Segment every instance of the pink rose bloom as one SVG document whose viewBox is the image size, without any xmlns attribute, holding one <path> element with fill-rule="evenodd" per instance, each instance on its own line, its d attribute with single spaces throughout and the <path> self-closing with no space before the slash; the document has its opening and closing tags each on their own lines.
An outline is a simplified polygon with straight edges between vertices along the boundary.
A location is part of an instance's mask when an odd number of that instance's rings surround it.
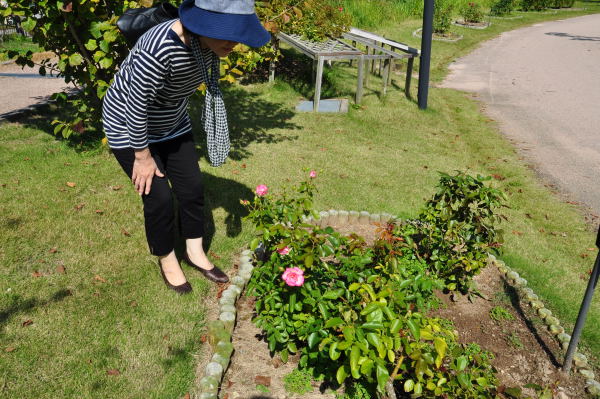
<svg viewBox="0 0 600 399">
<path fill-rule="evenodd" d="M 289 254 L 290 250 L 291 250 L 290 247 L 286 246 L 282 248 L 277 250 L 277 252 L 281 255 L 285 255 Z"/>
<path fill-rule="evenodd" d="M 342 12 L 343 10 L 343 8 L 341 7 L 339 7 L 339 11 Z"/>
<path fill-rule="evenodd" d="M 314 170 L 311 170 L 309 174 L 309 177 L 312 178 L 316 178 L 317 174 L 318 173 Z"/>
<path fill-rule="evenodd" d="M 262 196 L 266 195 L 268 191 L 268 187 L 265 185 L 261 185 L 263 184 L 259 185 L 258 185 L 255 190 L 256 195 L 261 196 Z"/>
<path fill-rule="evenodd" d="M 304 271 L 297 267 L 287 268 L 282 275 L 282 278 L 288 286 L 302 286 L 304 282 L 303 272 Z"/>
</svg>

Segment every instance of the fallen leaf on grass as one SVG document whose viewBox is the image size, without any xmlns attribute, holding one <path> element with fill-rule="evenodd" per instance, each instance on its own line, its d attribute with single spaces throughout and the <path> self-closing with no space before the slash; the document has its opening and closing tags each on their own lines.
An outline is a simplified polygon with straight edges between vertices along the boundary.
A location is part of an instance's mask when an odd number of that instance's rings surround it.
<svg viewBox="0 0 600 399">
<path fill-rule="evenodd" d="M 213 251 L 211 250 L 209 250 L 209 255 L 214 258 L 218 260 L 221 259 L 221 256 L 220 256 Z"/>
<path fill-rule="evenodd" d="M 163 338 L 163 340 L 169 340 L 169 335 L 164 335 Z"/>
<path fill-rule="evenodd" d="M 121 189 L 124 186 L 122 185 L 118 185 L 114 186 L 110 186 L 110 187 L 113 191 L 117 191 Z"/>
<path fill-rule="evenodd" d="M 14 351 L 16 349 L 13 347 L 7 347 L 6 349 L 5 347 L 5 352 L 9 353 Z"/>
<path fill-rule="evenodd" d="M 597 248 L 595 248 L 591 247 L 586 249 L 589 251 L 595 251 L 596 249 Z"/>
<path fill-rule="evenodd" d="M 521 236 L 523 235 L 523 232 L 518 231 L 514 230 L 511 232 L 516 235 Z"/>
<path fill-rule="evenodd" d="M 95 275 L 94 278 L 95 281 L 99 281 L 100 282 L 105 283 L 108 281 L 102 277 L 98 275 Z"/>
<path fill-rule="evenodd" d="M 58 265 L 55 270 L 56 270 L 56 273 L 63 274 L 67 271 L 66 270 L 64 266 L 65 265 Z"/>
<path fill-rule="evenodd" d="M 528 219 L 532 219 L 532 216 L 528 213 L 525 214 L 525 215 Z"/>
<path fill-rule="evenodd" d="M 22 327 L 26 327 L 32 325 L 33 323 L 34 322 L 30 319 L 27 320 L 22 323 Z"/>
<path fill-rule="evenodd" d="M 44 274 L 38 271 L 35 271 L 30 275 L 35 278 L 42 277 L 43 275 Z"/>
<path fill-rule="evenodd" d="M 225 284 L 220 284 L 216 295 L 216 298 L 219 299 L 221 298 L 222 294 L 226 287 L 225 288 Z"/>
<path fill-rule="evenodd" d="M 248 168 L 246 167 L 248 166 L 244 163 L 240 166 L 244 169 Z"/>
<path fill-rule="evenodd" d="M 120 371 L 117 369 L 110 369 L 108 370 L 107 371 L 107 375 L 116 376 L 120 375 Z"/>
<path fill-rule="evenodd" d="M 188 393 L 186 393 L 183 398 L 184 399 L 190 399 L 190 394 Z"/>
<path fill-rule="evenodd" d="M 208 339 L 206 334 L 205 334 L 200 337 L 200 341 L 203 343 L 207 342 L 207 338 Z"/>
<path fill-rule="evenodd" d="M 137 302 L 135 301 L 131 301 L 130 304 L 131 307 L 137 307 Z"/>
<path fill-rule="evenodd" d="M 123 228 L 121 228 L 121 233 L 126 236 L 129 237 L 131 236 L 131 234 Z"/>
<path fill-rule="evenodd" d="M 66 182 L 66 184 L 67 186 L 72 188 L 76 186 L 76 183 L 72 182 Z"/>
<path fill-rule="evenodd" d="M 589 254 L 585 253 L 584 253 L 580 254 L 580 256 L 581 258 L 585 258 L 589 257 Z"/>
<path fill-rule="evenodd" d="M 545 229 L 544 228 L 540 228 L 539 231 L 541 233 L 545 233 Z"/>
<path fill-rule="evenodd" d="M 101 215 L 105 212 L 104 211 L 99 209 L 98 209 L 94 211 L 96 212 L 94 213 Z"/>
<path fill-rule="evenodd" d="M 566 203 L 574 205 L 579 205 L 579 202 L 575 201 L 566 201 Z"/>
<path fill-rule="evenodd" d="M 498 174 L 493 174 L 491 175 L 494 179 L 499 180 L 501 181 L 507 179 L 503 176 Z"/>
<path fill-rule="evenodd" d="M 79 211 L 80 210 L 86 205 L 84 203 L 80 203 L 80 204 L 74 206 L 74 209 Z"/>
<path fill-rule="evenodd" d="M 50 249 L 49 252 L 49 253 L 53 253 L 52 254 L 57 252 L 58 251 L 56 247 L 54 247 Z"/>
<path fill-rule="evenodd" d="M 262 385 L 268 387 L 270 386 L 271 382 L 271 377 L 267 376 L 256 376 L 254 380 L 256 385 Z"/>
</svg>

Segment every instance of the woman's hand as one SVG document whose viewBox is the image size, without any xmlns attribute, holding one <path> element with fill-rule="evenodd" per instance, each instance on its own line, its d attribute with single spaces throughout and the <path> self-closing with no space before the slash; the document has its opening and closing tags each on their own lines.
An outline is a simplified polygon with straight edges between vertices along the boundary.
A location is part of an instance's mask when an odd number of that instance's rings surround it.
<svg viewBox="0 0 600 399">
<path fill-rule="evenodd" d="M 135 189 L 140 195 L 144 194 L 149 195 L 151 188 L 152 180 L 154 176 L 164 177 L 164 175 L 158 168 L 148 148 L 140 150 L 135 150 L 135 158 L 133 166 L 132 179 Z"/>
</svg>

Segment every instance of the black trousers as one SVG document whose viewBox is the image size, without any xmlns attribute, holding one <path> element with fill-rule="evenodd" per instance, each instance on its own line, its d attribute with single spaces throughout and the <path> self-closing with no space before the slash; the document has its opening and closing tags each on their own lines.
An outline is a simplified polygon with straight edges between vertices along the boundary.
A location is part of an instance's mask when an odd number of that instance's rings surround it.
<svg viewBox="0 0 600 399">
<path fill-rule="evenodd" d="M 144 212 L 146 236 L 151 254 L 158 256 L 168 255 L 174 248 L 174 208 L 172 192 L 174 193 L 179 205 L 180 234 L 184 239 L 199 238 L 204 235 L 203 220 L 203 212 L 204 200 L 198 159 L 192 135 L 187 134 L 171 140 L 149 145 L 150 151 L 159 169 L 166 177 L 153 176 L 150 194 L 142 196 Z M 135 154 L 132 148 L 111 150 L 127 175 L 131 178 Z"/>
</svg>

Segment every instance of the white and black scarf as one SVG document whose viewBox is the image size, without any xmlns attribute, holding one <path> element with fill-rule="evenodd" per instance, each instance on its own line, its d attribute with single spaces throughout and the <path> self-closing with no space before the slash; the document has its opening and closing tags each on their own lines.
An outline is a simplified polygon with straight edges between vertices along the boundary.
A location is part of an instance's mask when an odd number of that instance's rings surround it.
<svg viewBox="0 0 600 399">
<path fill-rule="evenodd" d="M 191 41 L 193 53 L 198 63 L 202 80 L 206 83 L 205 105 L 203 110 L 202 119 L 207 137 L 207 146 L 210 163 L 212 166 L 217 167 L 223 164 L 228 156 L 230 148 L 230 143 L 226 109 L 218 83 L 220 76 L 220 58 L 212 51 L 208 53 L 212 58 L 209 71 L 204 60 L 199 39 L 195 35 Z"/>
</svg>

